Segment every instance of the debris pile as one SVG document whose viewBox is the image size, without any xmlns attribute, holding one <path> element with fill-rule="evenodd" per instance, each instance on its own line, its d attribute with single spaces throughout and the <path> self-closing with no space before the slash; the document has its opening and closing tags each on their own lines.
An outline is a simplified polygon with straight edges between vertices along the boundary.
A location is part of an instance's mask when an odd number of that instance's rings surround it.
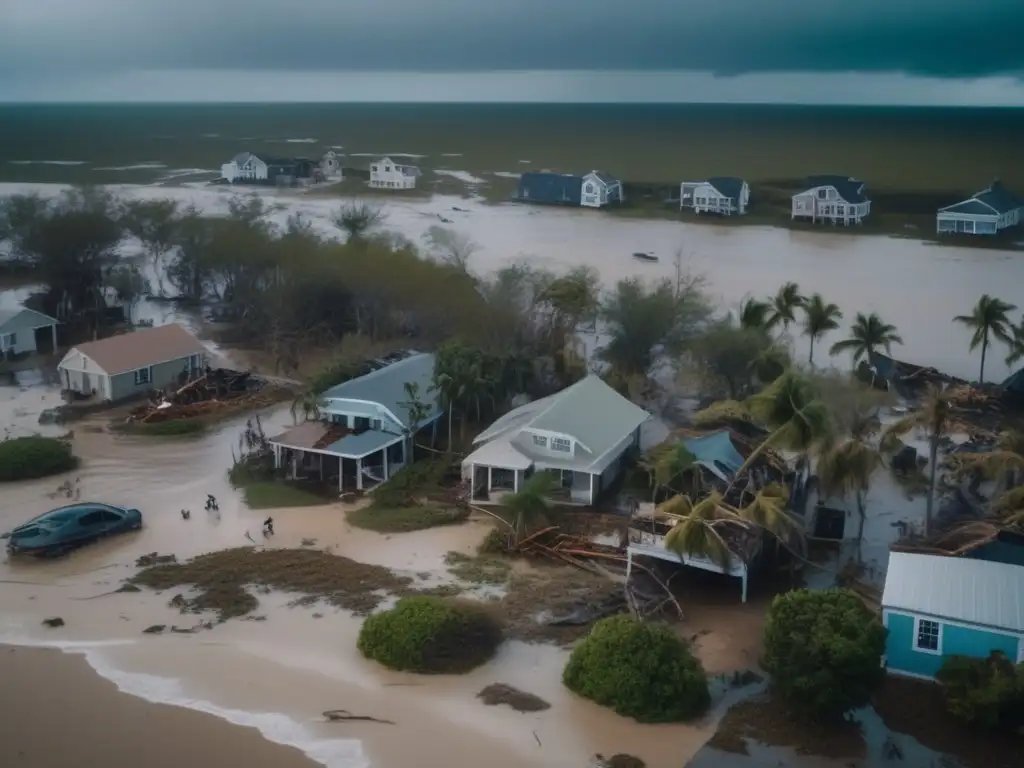
<svg viewBox="0 0 1024 768">
<path fill-rule="evenodd" d="M 149 402 L 132 410 L 127 417 L 127 422 L 152 423 L 206 416 L 228 407 L 237 407 L 243 405 L 250 408 L 258 408 L 270 405 L 280 398 L 280 391 L 268 385 L 266 381 L 248 372 L 241 372 L 223 368 L 208 369 L 200 376 L 176 388 L 171 388 L 159 393 Z"/>
</svg>

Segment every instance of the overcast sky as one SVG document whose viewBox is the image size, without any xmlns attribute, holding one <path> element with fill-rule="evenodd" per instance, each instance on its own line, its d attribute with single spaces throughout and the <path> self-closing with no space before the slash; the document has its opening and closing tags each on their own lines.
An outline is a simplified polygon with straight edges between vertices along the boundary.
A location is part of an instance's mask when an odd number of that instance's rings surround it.
<svg viewBox="0 0 1024 768">
<path fill-rule="evenodd" d="M 848 102 L 912 100 L 918 85 L 941 102 L 943 92 L 928 84 L 939 78 L 956 81 L 949 90 L 949 102 L 1024 104 L 1019 82 L 1024 76 L 1024 0 L 856 0 L 403 0 L 0 0 L 0 100 L 69 100 L 116 100 L 209 99 L 219 90 L 221 99 L 238 100 L 232 92 L 241 90 L 256 100 L 271 99 L 283 82 L 300 89 L 286 99 L 305 100 L 318 93 L 287 73 L 311 73 L 339 99 L 370 80 L 350 73 L 385 72 L 463 73 L 585 70 L 706 73 L 682 87 L 666 75 L 616 76 L 603 85 L 591 80 L 606 100 L 629 99 L 639 86 L 644 93 L 664 88 L 663 100 L 707 100 L 698 84 L 732 82 L 729 100 L 787 101 L 795 85 L 809 85 L 791 74 L 809 75 L 833 101 L 836 88 L 854 88 Z M 526 80 L 497 77 L 481 91 L 488 99 L 508 99 L 501 87 L 511 88 L 528 100 L 563 91 L 575 76 L 558 74 L 560 85 L 545 88 L 543 78 L 532 77 L 535 96 L 522 92 Z M 434 77 L 419 84 L 433 94 L 467 79 Z M 755 76 L 715 82 L 709 76 Z M 157 81 L 170 91 L 166 94 L 150 90 Z M 401 86 L 401 77 L 379 80 Z M 392 87 L 397 99 L 410 97 Z"/>
</svg>

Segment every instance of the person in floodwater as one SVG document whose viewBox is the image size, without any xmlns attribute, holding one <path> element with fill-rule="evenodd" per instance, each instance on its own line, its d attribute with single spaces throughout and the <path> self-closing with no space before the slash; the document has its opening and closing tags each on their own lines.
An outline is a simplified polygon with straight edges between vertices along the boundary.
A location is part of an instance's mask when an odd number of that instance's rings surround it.
<svg viewBox="0 0 1024 768">
<path fill-rule="evenodd" d="M 207 494 L 206 507 L 207 511 L 214 510 L 218 510 L 219 506 L 217 500 L 212 494 Z"/>
<path fill-rule="evenodd" d="M 274 535 L 273 521 L 273 517 L 269 517 L 264 521 L 263 528 L 263 534 L 265 537 Z"/>
<path fill-rule="evenodd" d="M 180 514 L 183 520 L 189 520 L 190 518 L 190 511 L 186 509 L 182 509 Z"/>
</svg>

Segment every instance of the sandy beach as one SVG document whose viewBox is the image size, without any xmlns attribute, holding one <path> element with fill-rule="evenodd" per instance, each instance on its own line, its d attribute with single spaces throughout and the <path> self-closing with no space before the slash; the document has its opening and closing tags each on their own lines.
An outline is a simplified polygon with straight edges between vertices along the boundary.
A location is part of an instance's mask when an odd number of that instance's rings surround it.
<svg viewBox="0 0 1024 768">
<path fill-rule="evenodd" d="M 146 764 L 152 768 L 178 768 L 183 765 L 197 766 L 242 765 L 252 768 L 311 768 L 317 764 L 297 749 L 268 742 L 255 729 L 236 726 L 215 717 L 180 707 L 149 703 L 119 691 L 115 684 L 96 675 L 83 657 L 51 650 L 0 646 L 0 677 L 4 679 L 0 701 L 5 716 L 0 720 L 0 764 L 14 768 L 55 768 L 85 765 L 127 768 Z"/>
</svg>

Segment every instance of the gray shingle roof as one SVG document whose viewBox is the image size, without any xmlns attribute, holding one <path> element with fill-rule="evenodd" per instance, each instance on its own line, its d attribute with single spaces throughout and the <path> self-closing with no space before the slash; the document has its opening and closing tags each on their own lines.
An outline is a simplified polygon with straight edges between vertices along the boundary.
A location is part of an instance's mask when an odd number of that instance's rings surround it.
<svg viewBox="0 0 1024 768">
<path fill-rule="evenodd" d="M 618 393 L 597 376 L 590 375 L 558 393 L 515 409 L 499 419 L 473 441 L 476 445 L 496 439 L 512 440 L 525 428 L 568 435 L 575 439 L 578 444 L 575 456 L 564 456 L 565 465 L 583 469 L 594 464 L 650 417 L 647 412 Z M 529 441 L 516 440 L 517 448 L 528 455 L 532 454 Z M 546 454 L 543 458 L 544 462 L 550 464 L 562 457 Z"/>
<path fill-rule="evenodd" d="M 606 185 L 612 185 L 618 183 L 618 179 L 603 171 L 594 170 L 590 173 Z"/>
<path fill-rule="evenodd" d="M 989 216 L 994 217 L 998 215 L 998 212 L 988 205 L 974 198 L 940 209 L 939 213 L 949 213 L 980 216 Z"/>
<path fill-rule="evenodd" d="M 43 327 L 58 324 L 58 320 L 37 311 L 24 307 L 20 306 L 8 309 L 0 309 L 0 329 L 12 320 L 24 314 L 24 322 L 35 322 L 37 327 Z"/>
<path fill-rule="evenodd" d="M 434 354 L 420 353 L 395 362 L 370 373 L 335 386 L 324 392 L 321 397 L 325 400 L 351 400 L 376 403 L 387 409 L 408 429 L 408 412 L 402 404 L 409 399 L 405 389 L 405 383 L 417 383 L 419 400 L 433 407 L 433 412 L 427 417 L 428 421 L 440 413 L 437 393 L 431 391 L 434 371 Z"/>
<path fill-rule="evenodd" d="M 808 176 L 806 191 L 823 186 L 833 186 L 839 195 L 845 202 L 854 204 L 866 202 L 868 199 L 863 191 L 864 183 L 852 177 L 835 174 Z"/>
<path fill-rule="evenodd" d="M 743 179 L 734 177 L 713 177 L 706 180 L 707 184 L 711 185 L 721 195 L 738 201 L 741 194 L 744 182 Z"/>
<path fill-rule="evenodd" d="M 994 181 L 990 187 L 974 195 L 974 198 L 993 208 L 1000 214 L 1007 213 L 1024 206 L 1024 202 L 1004 187 L 999 181 Z"/>
</svg>

